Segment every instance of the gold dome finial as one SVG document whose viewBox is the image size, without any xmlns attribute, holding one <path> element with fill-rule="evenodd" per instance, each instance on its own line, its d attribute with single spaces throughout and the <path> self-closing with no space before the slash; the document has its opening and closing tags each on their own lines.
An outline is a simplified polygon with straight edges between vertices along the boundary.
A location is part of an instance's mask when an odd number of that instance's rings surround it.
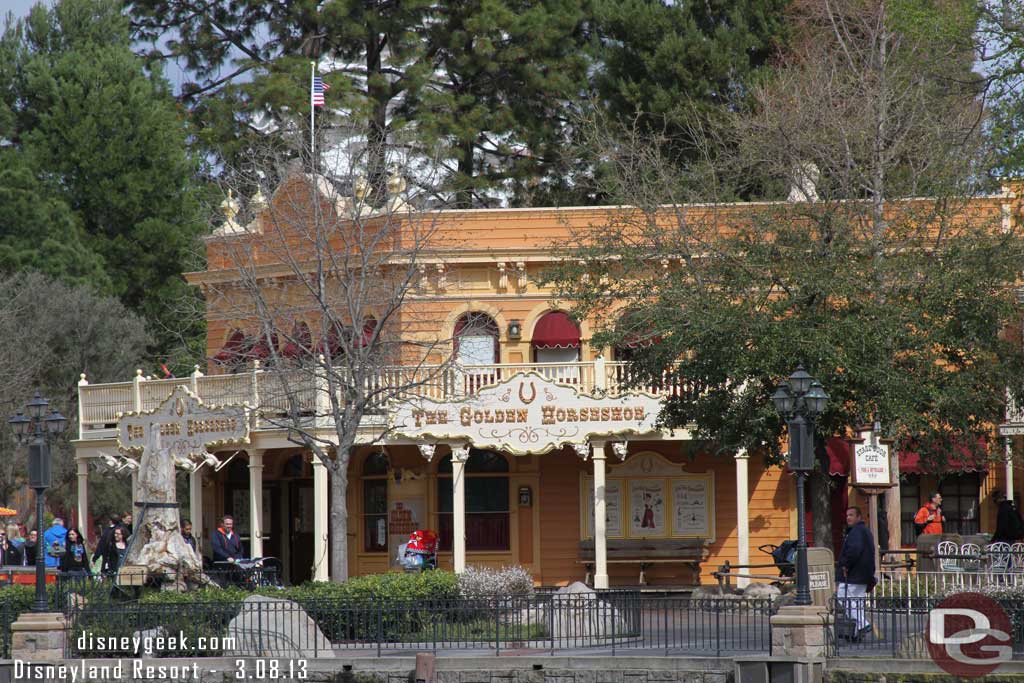
<svg viewBox="0 0 1024 683">
<path fill-rule="evenodd" d="M 231 189 L 229 189 L 225 200 L 219 205 L 227 222 L 232 223 L 240 210 L 240 206 L 237 200 L 233 197 L 233 193 Z"/>
</svg>

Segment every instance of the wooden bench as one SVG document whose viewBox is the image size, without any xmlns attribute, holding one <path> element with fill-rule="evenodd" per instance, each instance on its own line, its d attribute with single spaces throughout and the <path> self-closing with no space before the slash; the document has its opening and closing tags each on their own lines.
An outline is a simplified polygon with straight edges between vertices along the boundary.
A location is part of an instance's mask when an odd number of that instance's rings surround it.
<svg viewBox="0 0 1024 683">
<path fill-rule="evenodd" d="M 639 585 L 646 585 L 646 569 L 655 564 L 677 563 L 689 566 L 694 571 L 694 582 L 699 584 L 700 564 L 708 558 L 707 540 L 699 538 L 685 539 L 607 539 L 607 563 L 612 564 L 640 564 Z M 594 541 L 590 539 L 579 542 L 579 564 L 583 564 L 587 567 L 586 583 L 591 584 L 595 559 Z"/>
</svg>

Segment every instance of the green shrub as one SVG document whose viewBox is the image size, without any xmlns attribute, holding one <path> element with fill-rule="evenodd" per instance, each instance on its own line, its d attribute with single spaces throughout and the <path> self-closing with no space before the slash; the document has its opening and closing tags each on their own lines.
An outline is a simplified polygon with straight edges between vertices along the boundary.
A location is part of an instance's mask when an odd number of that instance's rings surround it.
<svg viewBox="0 0 1024 683">
<path fill-rule="evenodd" d="M 395 572 L 354 577 L 342 583 L 328 582 L 308 582 L 299 586 L 273 592 L 261 590 L 263 594 L 294 600 L 301 603 L 316 600 L 364 601 L 369 600 L 397 602 L 407 602 L 431 600 L 446 600 L 458 597 L 458 579 L 455 573 L 439 570 L 412 573 L 399 573 Z"/>
</svg>

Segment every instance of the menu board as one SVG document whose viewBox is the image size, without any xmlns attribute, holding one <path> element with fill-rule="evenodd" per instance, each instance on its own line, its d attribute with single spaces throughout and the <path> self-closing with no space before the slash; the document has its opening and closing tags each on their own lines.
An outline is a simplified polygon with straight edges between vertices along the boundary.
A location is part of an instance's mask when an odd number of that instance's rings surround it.
<svg viewBox="0 0 1024 683">
<path fill-rule="evenodd" d="M 672 505 L 673 509 L 672 526 L 672 532 L 674 536 L 693 536 L 705 538 L 711 537 L 712 533 L 709 512 L 711 505 L 708 487 L 708 480 L 703 478 L 677 479 L 672 481 Z"/>
<path fill-rule="evenodd" d="M 665 508 L 665 479 L 630 479 L 629 484 L 630 516 L 629 537 L 654 537 L 667 535 Z"/>
<path fill-rule="evenodd" d="M 620 538 L 624 536 L 622 520 L 623 498 L 622 484 L 618 481 L 606 481 L 605 491 L 606 509 L 606 536 L 612 538 Z M 584 531 L 584 536 L 588 538 L 593 537 L 595 527 L 594 518 L 594 490 L 592 478 L 584 477 L 583 484 L 585 489 L 583 499 L 587 508 L 585 518 L 587 522 L 587 526 Z"/>
</svg>

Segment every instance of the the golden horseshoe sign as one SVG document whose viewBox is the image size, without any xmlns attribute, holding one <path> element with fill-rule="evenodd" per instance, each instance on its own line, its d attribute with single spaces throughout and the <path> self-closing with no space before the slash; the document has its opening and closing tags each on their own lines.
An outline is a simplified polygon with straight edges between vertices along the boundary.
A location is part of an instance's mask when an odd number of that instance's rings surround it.
<svg viewBox="0 0 1024 683">
<path fill-rule="evenodd" d="M 525 381 L 520 383 L 518 397 L 523 404 L 527 405 L 533 402 L 536 397 L 536 389 L 533 381 L 529 382 L 531 393 L 528 399 L 524 394 L 524 387 L 526 383 Z"/>
</svg>

